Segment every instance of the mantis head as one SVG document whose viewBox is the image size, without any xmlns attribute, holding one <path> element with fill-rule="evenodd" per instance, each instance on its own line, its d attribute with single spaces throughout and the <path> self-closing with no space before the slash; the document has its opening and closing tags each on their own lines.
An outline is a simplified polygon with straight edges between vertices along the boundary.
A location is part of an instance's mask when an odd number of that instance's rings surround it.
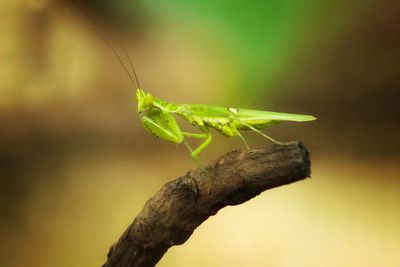
<svg viewBox="0 0 400 267">
<path fill-rule="evenodd" d="M 151 94 L 147 93 L 140 89 L 137 89 L 136 95 L 137 99 L 138 107 L 137 105 L 137 110 L 139 113 L 144 111 L 148 111 L 153 105 L 154 98 L 153 97 Z"/>
<path fill-rule="evenodd" d="M 137 89 L 136 95 L 137 97 L 138 105 L 137 109 L 140 115 L 140 118 L 146 130 L 147 130 L 153 135 L 159 138 L 178 144 L 183 142 L 183 134 L 178 125 L 176 121 L 172 115 L 160 105 L 160 100 L 155 100 L 151 94 L 147 93 L 140 89 Z"/>
</svg>

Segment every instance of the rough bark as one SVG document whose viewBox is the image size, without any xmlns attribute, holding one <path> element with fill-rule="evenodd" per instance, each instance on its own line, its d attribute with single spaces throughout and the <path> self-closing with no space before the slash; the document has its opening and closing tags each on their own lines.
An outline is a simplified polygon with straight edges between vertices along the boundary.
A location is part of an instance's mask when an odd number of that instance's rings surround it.
<svg viewBox="0 0 400 267">
<path fill-rule="evenodd" d="M 151 198 L 147 202 L 144 207 L 120 238 L 117 243 L 112 246 L 109 252 L 107 262 L 102 266 L 107 267 L 135 267 L 154 266 L 171 246 L 182 244 L 188 239 L 196 228 L 210 216 L 214 215 L 222 208 L 228 205 L 236 205 L 244 202 L 256 196 L 265 190 L 294 182 L 310 176 L 310 163 L 308 151 L 300 142 L 292 142 L 284 145 L 275 144 L 265 148 L 243 151 L 237 150 L 230 152 L 211 162 L 204 167 L 189 171 L 187 174 L 167 183 Z"/>
</svg>

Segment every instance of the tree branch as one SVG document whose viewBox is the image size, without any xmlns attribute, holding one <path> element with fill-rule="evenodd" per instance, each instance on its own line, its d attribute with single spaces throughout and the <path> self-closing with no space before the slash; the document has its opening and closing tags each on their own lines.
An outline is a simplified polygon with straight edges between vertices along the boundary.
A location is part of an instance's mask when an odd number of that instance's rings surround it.
<svg viewBox="0 0 400 267">
<path fill-rule="evenodd" d="M 214 215 L 222 208 L 228 205 L 235 205 L 240 204 L 256 196 L 265 190 L 294 182 L 310 176 L 310 163 L 307 149 L 299 142 L 292 142 L 284 145 L 275 144 L 265 148 L 248 150 L 244 152 L 239 150 L 232 151 L 211 162 L 204 168 L 190 171 L 185 175 L 167 183 L 153 197 L 148 200 L 143 209 L 123 234 L 117 243 L 112 246 L 108 254 L 108 260 L 102 267 L 141 267 L 154 266 L 171 246 L 182 244 L 188 239 L 196 228 L 210 216 Z"/>
</svg>

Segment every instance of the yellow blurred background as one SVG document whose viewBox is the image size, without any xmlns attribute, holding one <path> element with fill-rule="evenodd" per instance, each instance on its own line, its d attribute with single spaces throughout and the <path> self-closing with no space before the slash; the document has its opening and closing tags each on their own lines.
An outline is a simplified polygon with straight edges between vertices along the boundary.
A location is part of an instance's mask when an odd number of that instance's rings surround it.
<svg viewBox="0 0 400 267">
<path fill-rule="evenodd" d="M 0 0 L 0 253 L 6 267 L 102 266 L 109 248 L 116 241 L 145 203 L 164 183 L 183 174 L 195 166 L 185 148 L 153 138 L 142 127 L 136 113 L 135 89 L 103 39 L 111 42 L 124 60 L 121 42 L 133 59 L 142 87 L 160 98 L 177 103 L 198 103 L 223 106 L 234 106 L 315 115 L 319 120 L 308 123 L 287 123 L 265 130 L 279 141 L 301 140 L 311 152 L 313 178 L 269 191 L 240 206 L 226 208 L 200 226 L 185 244 L 171 248 L 157 266 L 400 266 L 400 195 L 399 166 L 400 152 L 398 108 L 400 78 L 400 5 L 394 1 L 360 1 L 273 0 L 248 2 L 223 0 L 185 1 L 106 0 L 67 1 L 45 0 L 13 1 Z M 213 142 L 200 156 L 205 162 L 232 149 L 243 148 L 240 141 L 215 135 Z M 254 133 L 245 133 L 252 148 L 269 144 Z"/>
</svg>

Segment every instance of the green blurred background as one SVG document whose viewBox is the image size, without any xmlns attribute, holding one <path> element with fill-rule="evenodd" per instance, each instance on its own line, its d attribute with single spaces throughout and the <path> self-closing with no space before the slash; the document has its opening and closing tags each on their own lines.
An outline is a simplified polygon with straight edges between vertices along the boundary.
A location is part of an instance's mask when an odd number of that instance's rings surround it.
<svg viewBox="0 0 400 267">
<path fill-rule="evenodd" d="M 400 266 L 399 96 L 400 72 L 400 3 L 388 0 L 304 1 L 284 0 L 261 1 L 193 0 L 147 1 L 143 0 L 93 1 L 66 1 L 44 0 L 12 1 L 0 0 L 0 253 L 4 266 L 16 267 L 29 266 L 53 267 L 76 266 L 100 266 L 105 260 L 108 249 L 118 238 L 147 200 L 166 182 L 195 167 L 185 148 L 155 139 L 142 129 L 135 110 L 135 90 L 115 57 L 102 39 L 111 42 L 120 53 L 119 43 L 124 43 L 129 54 L 133 57 L 142 87 L 160 98 L 179 103 L 199 103 L 253 108 L 315 115 L 319 120 L 308 123 L 286 123 L 267 130 L 270 135 L 282 141 L 302 140 L 311 152 L 313 178 L 267 192 L 243 205 L 226 208 L 200 226 L 186 243 L 169 250 L 157 266 Z M 241 141 L 215 136 L 213 143 L 201 156 L 203 160 L 209 160 L 231 149 L 242 148 Z M 252 148 L 267 145 L 265 140 L 249 132 L 246 136 Z"/>
</svg>

